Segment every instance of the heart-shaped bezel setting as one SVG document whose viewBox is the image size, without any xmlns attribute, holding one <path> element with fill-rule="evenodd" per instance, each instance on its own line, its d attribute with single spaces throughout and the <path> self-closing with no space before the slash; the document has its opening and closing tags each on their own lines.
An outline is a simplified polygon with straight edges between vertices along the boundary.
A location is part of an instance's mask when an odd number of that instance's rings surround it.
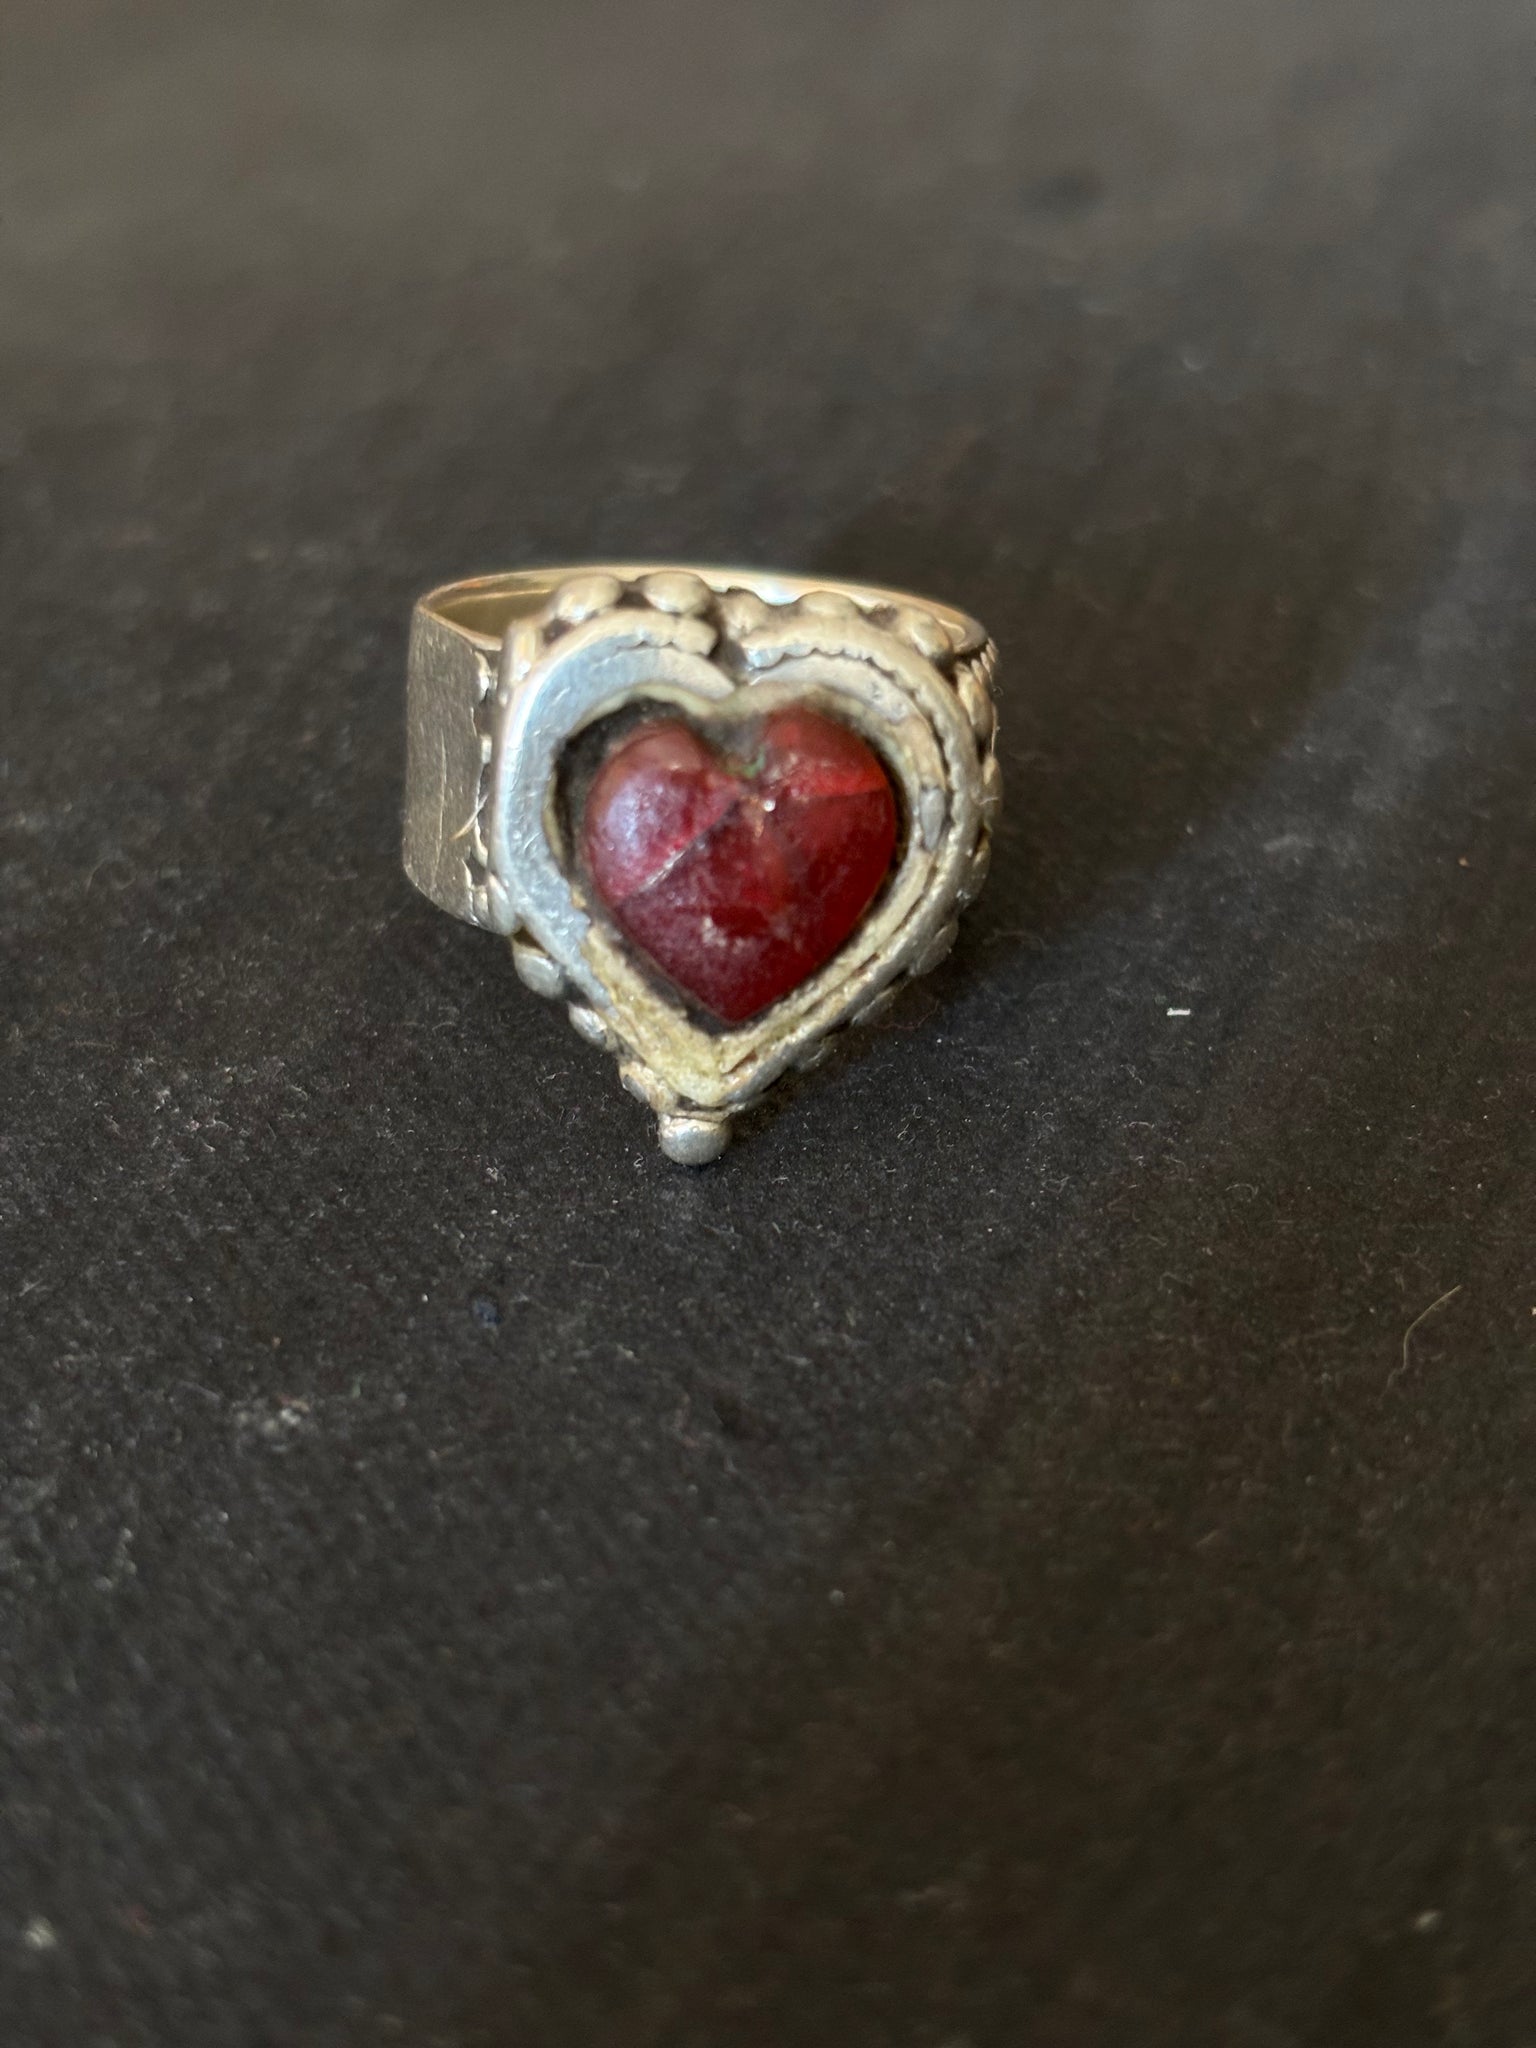
<svg viewBox="0 0 1536 2048">
<path fill-rule="evenodd" d="M 511 936 L 519 974 L 542 995 L 566 997 L 576 1029 L 617 1056 L 625 1086 L 658 1114 L 663 1149 L 692 1164 L 723 1150 L 731 1119 L 788 1071 L 817 1063 L 831 1033 L 877 1014 L 903 979 L 934 967 L 953 943 L 956 911 L 980 888 L 999 791 L 990 697 L 991 645 L 966 646 L 953 627 L 916 608 L 819 589 L 778 605 L 743 587 L 715 588 L 690 571 L 653 571 L 630 585 L 607 573 L 569 578 L 539 614 L 506 634 L 490 719 L 483 810 L 487 922 Z M 894 864 L 869 911 L 825 965 L 746 1022 L 728 1027 L 700 1017 L 624 936 L 583 876 L 562 800 L 562 768 L 579 738 L 623 712 L 682 717 L 707 737 L 790 708 L 809 708 L 855 731 L 876 753 L 896 794 L 904 825 Z"/>
</svg>

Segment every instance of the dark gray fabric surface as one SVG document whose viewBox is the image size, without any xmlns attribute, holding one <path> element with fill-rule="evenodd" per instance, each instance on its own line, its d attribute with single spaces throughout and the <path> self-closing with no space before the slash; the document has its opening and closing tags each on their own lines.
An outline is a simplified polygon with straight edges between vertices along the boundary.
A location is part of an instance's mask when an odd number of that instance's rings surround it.
<svg viewBox="0 0 1536 2048">
<path fill-rule="evenodd" d="M 1536 2038 L 1536 1086 L 1532 14 L 1516 0 L 921 0 L 561 5 L 22 1 L 0 27 L 3 933 L 0 2036 L 5 2048 L 859 2048 L 1528 2047 Z M 976 610 L 1001 640 L 1010 821 L 954 962 L 707 1175 L 667 1167 L 607 1063 L 516 984 L 503 949 L 412 898 L 397 862 L 403 627 L 419 587 L 484 568 L 632 553 L 781 563 L 930 589 Z"/>
</svg>

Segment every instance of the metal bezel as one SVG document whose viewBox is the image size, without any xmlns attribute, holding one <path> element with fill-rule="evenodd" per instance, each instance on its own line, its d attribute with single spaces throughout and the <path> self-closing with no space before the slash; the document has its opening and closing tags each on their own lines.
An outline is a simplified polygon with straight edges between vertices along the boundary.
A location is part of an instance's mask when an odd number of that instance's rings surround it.
<svg viewBox="0 0 1536 2048">
<path fill-rule="evenodd" d="M 997 789 L 990 744 L 989 648 L 963 661 L 943 627 L 921 611 L 876 618 L 835 590 L 774 605 L 745 590 L 712 591 L 700 579 L 670 571 L 626 588 L 612 579 L 576 578 L 556 591 L 542 614 L 505 635 L 490 730 L 490 759 L 481 824 L 486 852 L 486 923 L 510 936 L 521 977 L 542 994 L 569 998 L 576 1028 L 617 1056 L 625 1085 L 658 1113 L 664 1150 L 696 1164 L 716 1155 L 727 1139 L 729 1119 L 792 1067 L 814 1064 L 829 1033 L 869 1017 L 901 977 L 925 971 L 948 952 L 957 908 L 978 888 Z M 555 795 L 563 750 L 589 725 L 639 701 L 676 706 L 703 724 L 764 712 L 790 700 L 818 702 L 858 729 L 880 753 L 900 790 L 910 829 L 896 871 L 872 913 L 828 965 L 749 1024 L 722 1030 L 703 1029 L 635 957 L 571 872 L 560 844 Z"/>
</svg>

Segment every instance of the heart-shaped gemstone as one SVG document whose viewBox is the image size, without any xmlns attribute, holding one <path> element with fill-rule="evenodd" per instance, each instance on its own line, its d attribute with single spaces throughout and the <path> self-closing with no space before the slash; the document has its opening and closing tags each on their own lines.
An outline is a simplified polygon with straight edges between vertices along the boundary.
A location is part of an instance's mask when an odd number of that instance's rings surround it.
<svg viewBox="0 0 1536 2048">
<path fill-rule="evenodd" d="M 874 750 L 851 728 L 808 709 L 789 709 L 763 719 L 750 748 L 733 755 L 718 750 L 681 718 L 657 719 L 632 728 L 605 758 L 590 784 L 581 819 L 582 854 L 593 888 L 617 925 L 678 987 L 725 1024 L 743 1023 L 798 986 L 832 958 L 864 917 L 890 869 L 898 838 L 898 811 L 890 779 Z"/>
</svg>

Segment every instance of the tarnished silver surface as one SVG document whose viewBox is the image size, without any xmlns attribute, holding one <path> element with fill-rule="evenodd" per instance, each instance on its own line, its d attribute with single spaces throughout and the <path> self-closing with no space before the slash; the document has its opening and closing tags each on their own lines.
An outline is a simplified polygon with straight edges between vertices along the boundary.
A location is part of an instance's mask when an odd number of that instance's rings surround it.
<svg viewBox="0 0 1536 2048">
<path fill-rule="evenodd" d="M 1000 791 L 991 690 L 996 651 L 977 623 L 955 610 L 895 592 L 745 571 L 629 565 L 525 573 L 461 583 L 429 594 L 415 608 L 410 656 L 404 862 L 412 882 L 446 911 L 509 937 L 519 977 L 540 995 L 567 999 L 575 1028 L 618 1059 L 623 1084 L 657 1114 L 662 1149 L 682 1163 L 704 1164 L 725 1149 L 730 1119 L 788 1070 L 818 1064 L 828 1033 L 872 1019 L 904 978 L 930 971 L 953 945 L 956 914 L 981 888 Z M 860 731 L 886 763 L 907 820 L 902 855 L 873 910 L 829 964 L 747 1025 L 709 1029 L 697 1023 L 586 897 L 563 842 L 555 797 L 562 753 L 585 727 L 639 701 L 678 708 L 704 727 L 809 701 Z"/>
</svg>

